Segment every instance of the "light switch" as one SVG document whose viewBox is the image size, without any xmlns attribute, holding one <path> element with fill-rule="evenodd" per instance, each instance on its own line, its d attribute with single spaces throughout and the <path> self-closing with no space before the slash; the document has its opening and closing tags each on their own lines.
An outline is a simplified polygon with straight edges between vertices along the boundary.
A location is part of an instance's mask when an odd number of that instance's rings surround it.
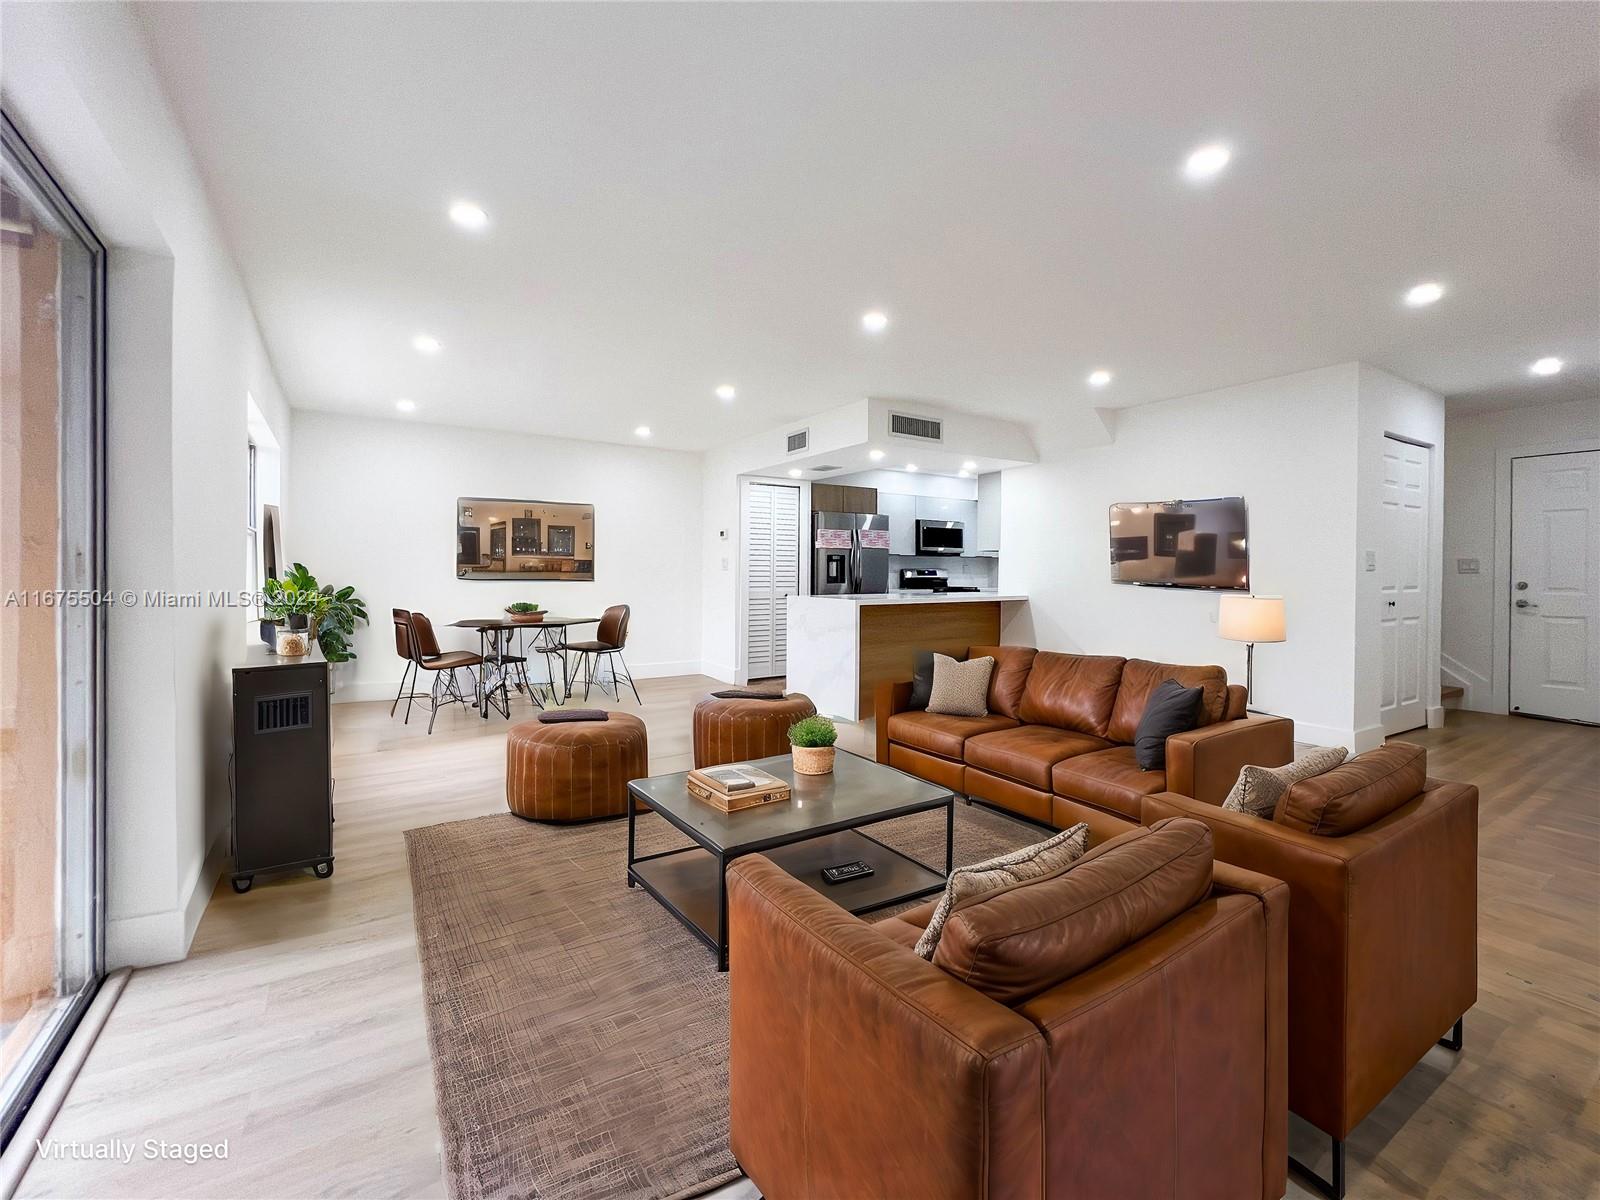
<svg viewBox="0 0 1600 1200">
<path fill-rule="evenodd" d="M 1369 549 L 1365 551 L 1365 571 L 1374 573 L 1377 569 L 1377 558 L 1375 550 Z"/>
<path fill-rule="evenodd" d="M 1468 574 L 1475 575 L 1480 573 L 1479 559 L 1475 558 L 1457 558 L 1456 563 L 1457 574 Z"/>
<path fill-rule="evenodd" d="M 728 557 L 725 556 L 720 559 L 721 565 L 721 570 L 725 572 L 729 570 L 729 565 L 730 561 Z"/>
</svg>

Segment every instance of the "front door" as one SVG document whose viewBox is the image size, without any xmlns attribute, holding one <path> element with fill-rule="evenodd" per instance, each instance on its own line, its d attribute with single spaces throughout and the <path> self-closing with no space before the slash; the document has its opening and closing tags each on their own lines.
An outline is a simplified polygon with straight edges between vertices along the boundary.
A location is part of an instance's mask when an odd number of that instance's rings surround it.
<svg viewBox="0 0 1600 1200">
<path fill-rule="evenodd" d="M 1383 514 L 1378 558 L 1380 635 L 1383 657 L 1380 711 L 1385 736 L 1426 725 L 1426 665 L 1428 641 L 1428 529 L 1431 449 L 1388 437 L 1383 439 L 1382 490 Z"/>
<path fill-rule="evenodd" d="M 1600 649 L 1595 636 L 1600 626 L 1600 450 L 1516 458 L 1512 460 L 1512 521 L 1511 590 L 1508 598 L 1510 630 L 1510 702 L 1513 713 L 1600 724 Z"/>
</svg>

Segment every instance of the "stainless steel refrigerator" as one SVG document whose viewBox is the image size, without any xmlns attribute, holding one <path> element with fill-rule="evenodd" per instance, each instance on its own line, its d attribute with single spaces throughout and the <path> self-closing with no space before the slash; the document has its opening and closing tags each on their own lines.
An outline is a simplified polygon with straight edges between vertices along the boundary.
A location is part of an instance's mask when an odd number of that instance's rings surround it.
<svg viewBox="0 0 1600 1200">
<path fill-rule="evenodd" d="M 817 595 L 883 593 L 888 590 L 889 568 L 889 519 L 888 515 L 824 512 L 814 512 L 813 517 L 813 554 L 812 593 Z"/>
</svg>

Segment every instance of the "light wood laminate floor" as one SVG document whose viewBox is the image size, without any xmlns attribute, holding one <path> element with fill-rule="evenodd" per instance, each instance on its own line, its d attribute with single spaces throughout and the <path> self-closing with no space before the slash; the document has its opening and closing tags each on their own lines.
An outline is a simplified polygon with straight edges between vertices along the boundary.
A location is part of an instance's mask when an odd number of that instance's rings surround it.
<svg viewBox="0 0 1600 1200">
<path fill-rule="evenodd" d="M 445 709 L 433 736 L 388 716 L 386 702 L 335 708 L 336 874 L 326 882 L 302 876 L 260 882 L 244 897 L 218 886 L 185 962 L 135 972 L 49 1134 L 58 1143 L 228 1140 L 228 1160 L 203 1163 L 35 1161 L 20 1189 L 25 1196 L 181 1197 L 439 1196 L 443 1188 L 402 831 L 407 828 L 503 810 L 504 721 Z M 1600 731 L 1474 714 L 1451 714 L 1445 729 L 1405 736 L 1429 746 L 1431 773 L 1481 786 L 1481 1001 L 1468 1018 L 1463 1056 L 1435 1049 L 1351 1139 L 1351 1197 L 1575 1197 L 1593 1194 L 1600 1155 L 1596 1097 L 1600 1020 Z M 689 677 L 640 682 L 645 705 L 621 704 L 647 721 L 652 772 L 689 766 L 691 702 L 713 682 Z M 870 726 L 845 729 L 843 743 L 871 753 Z M 1298 1126 L 1294 1148 L 1312 1155 L 1318 1142 Z M 746 1184 L 721 1195 L 752 1196 Z"/>
</svg>

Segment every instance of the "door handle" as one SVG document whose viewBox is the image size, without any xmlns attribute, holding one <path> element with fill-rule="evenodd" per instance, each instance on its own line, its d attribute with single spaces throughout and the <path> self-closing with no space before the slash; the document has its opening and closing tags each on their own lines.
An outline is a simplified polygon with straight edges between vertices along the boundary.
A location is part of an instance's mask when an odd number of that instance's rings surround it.
<svg viewBox="0 0 1600 1200">
<path fill-rule="evenodd" d="M 1396 608 L 1396 601 L 1390 600 L 1386 602 L 1388 608 Z"/>
<path fill-rule="evenodd" d="M 1520 609 L 1535 609 L 1540 606 L 1525 599 L 1519 599 L 1515 602 L 1515 606 Z"/>
</svg>

